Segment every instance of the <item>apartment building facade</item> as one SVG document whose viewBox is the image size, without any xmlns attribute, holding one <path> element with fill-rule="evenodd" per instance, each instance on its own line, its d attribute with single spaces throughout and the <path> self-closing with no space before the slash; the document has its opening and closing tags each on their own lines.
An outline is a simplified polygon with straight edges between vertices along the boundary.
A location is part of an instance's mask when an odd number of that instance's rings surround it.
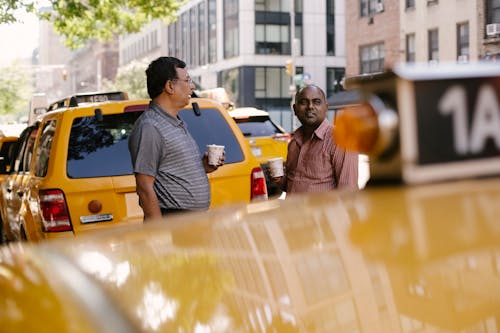
<svg viewBox="0 0 500 333">
<path fill-rule="evenodd" d="M 178 20 L 168 26 L 155 21 L 139 33 L 120 37 L 120 66 L 137 59 L 153 59 L 161 55 L 168 55 L 180 58 L 187 62 L 192 77 L 199 86 L 204 89 L 224 86 L 237 106 L 253 106 L 263 108 L 271 111 L 290 110 L 290 100 L 295 84 L 314 83 L 323 88 L 329 96 L 341 88 L 341 83 L 344 77 L 345 59 L 345 35 L 344 0 L 232 0 L 191 0 L 178 12 Z M 294 78 L 287 74 L 285 66 L 288 60 L 293 62 L 295 73 Z M 296 26 L 294 30 L 289 29 L 292 23 Z M 280 123 L 288 123 L 284 118 Z"/>
<path fill-rule="evenodd" d="M 446 62 L 495 61 L 500 58 L 500 2 L 493 0 L 357 0 L 346 2 L 346 40 L 348 41 L 346 51 L 346 75 L 350 76 L 381 71 L 400 62 Z"/>
</svg>

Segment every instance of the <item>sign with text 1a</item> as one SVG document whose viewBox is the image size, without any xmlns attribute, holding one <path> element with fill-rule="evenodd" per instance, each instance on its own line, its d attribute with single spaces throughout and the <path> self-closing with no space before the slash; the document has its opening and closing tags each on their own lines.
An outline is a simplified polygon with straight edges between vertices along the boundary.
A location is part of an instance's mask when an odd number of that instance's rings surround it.
<svg viewBox="0 0 500 333">
<path fill-rule="evenodd" d="M 400 115 L 407 118 L 405 128 L 410 129 L 406 135 L 402 132 L 402 139 L 407 141 L 405 147 L 411 147 L 406 153 L 407 161 L 412 161 L 404 174 L 408 181 L 413 182 L 497 174 L 500 175 L 500 70 L 495 73 L 474 75 L 474 67 L 471 67 L 471 72 L 464 77 L 422 78 L 406 84 L 413 92 L 413 100 L 410 115 Z"/>
</svg>

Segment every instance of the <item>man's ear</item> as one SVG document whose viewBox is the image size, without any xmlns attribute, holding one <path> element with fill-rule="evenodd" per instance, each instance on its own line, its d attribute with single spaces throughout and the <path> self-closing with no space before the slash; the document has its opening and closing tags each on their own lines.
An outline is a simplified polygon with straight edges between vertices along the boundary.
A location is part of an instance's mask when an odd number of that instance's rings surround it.
<svg viewBox="0 0 500 333">
<path fill-rule="evenodd" d="M 174 93 L 174 89 L 173 82 L 172 80 L 167 80 L 165 84 L 164 89 L 167 94 L 169 94 L 169 95 Z"/>
</svg>

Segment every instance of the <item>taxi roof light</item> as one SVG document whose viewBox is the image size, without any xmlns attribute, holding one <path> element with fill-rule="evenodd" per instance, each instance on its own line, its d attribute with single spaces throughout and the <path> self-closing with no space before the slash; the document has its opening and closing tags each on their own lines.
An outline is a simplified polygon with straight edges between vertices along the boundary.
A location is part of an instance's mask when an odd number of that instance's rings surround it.
<svg viewBox="0 0 500 333">
<path fill-rule="evenodd" d="M 82 103 L 93 103 L 110 101 L 114 101 L 129 100 L 128 93 L 120 91 L 114 91 L 110 92 L 104 92 L 84 93 L 76 94 L 72 96 L 64 98 L 58 101 L 51 103 L 48 108 L 48 111 L 53 111 L 65 107 L 76 107 Z"/>
<path fill-rule="evenodd" d="M 369 155 L 373 157 L 382 155 L 388 151 L 393 147 L 397 139 L 398 122 L 399 124 L 397 113 L 386 105 L 380 98 L 374 96 L 368 102 L 342 109 L 337 116 L 333 133 L 336 143 L 346 149 Z"/>
<path fill-rule="evenodd" d="M 333 132 L 335 142 L 340 146 L 348 150 L 357 151 L 361 153 L 369 154 L 372 150 L 377 139 L 379 130 L 377 116 L 373 109 L 368 103 L 348 107 L 340 110 L 335 120 L 335 126 Z"/>
</svg>

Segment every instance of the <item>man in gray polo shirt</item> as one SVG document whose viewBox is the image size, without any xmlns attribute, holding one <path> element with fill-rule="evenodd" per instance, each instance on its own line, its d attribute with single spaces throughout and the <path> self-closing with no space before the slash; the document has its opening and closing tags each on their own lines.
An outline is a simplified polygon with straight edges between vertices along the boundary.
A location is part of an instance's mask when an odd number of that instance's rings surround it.
<svg viewBox="0 0 500 333">
<path fill-rule="evenodd" d="M 188 131 L 185 123 L 177 116 L 181 109 L 188 104 L 194 87 L 188 73 L 184 62 L 174 57 L 160 57 L 150 63 L 146 71 L 148 94 L 152 100 L 148 108 L 137 120 L 129 138 L 129 146 L 140 204 L 144 212 L 144 219 L 148 220 L 161 217 L 173 212 L 207 210 L 210 204 L 210 187 L 206 173 L 216 171 L 218 166 L 208 165 L 208 152 L 201 158 L 197 144 Z M 220 161 L 221 166 L 224 161 L 223 156 Z"/>
</svg>

